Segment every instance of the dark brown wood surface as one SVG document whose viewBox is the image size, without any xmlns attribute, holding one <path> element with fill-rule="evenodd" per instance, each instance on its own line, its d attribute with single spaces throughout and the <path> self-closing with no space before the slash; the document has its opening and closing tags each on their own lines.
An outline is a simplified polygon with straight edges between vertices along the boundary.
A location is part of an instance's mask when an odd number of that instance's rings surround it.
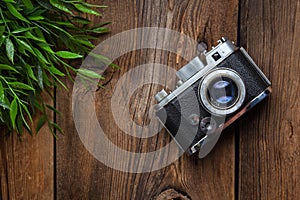
<svg viewBox="0 0 300 200">
<path fill-rule="evenodd" d="M 154 1 L 140 0 L 125 0 L 108 1 L 90 0 L 90 2 L 106 5 L 110 6 L 102 10 L 104 18 L 92 17 L 94 23 L 112 20 L 111 33 L 99 38 L 99 42 L 123 31 L 139 27 L 166 27 L 183 33 L 199 41 L 204 41 L 211 47 L 223 35 L 243 45 L 273 83 L 273 92 L 271 96 L 226 130 L 213 150 L 205 159 L 199 160 L 196 156 L 190 157 L 184 155 L 177 161 L 165 168 L 154 172 L 137 174 L 121 172 L 107 167 L 92 156 L 85 148 L 79 138 L 73 120 L 71 103 L 73 82 L 64 79 L 70 91 L 56 90 L 56 106 L 63 114 L 55 118 L 65 132 L 55 143 L 46 126 L 39 135 L 32 138 L 28 135 L 23 137 L 23 142 L 19 142 L 16 136 L 1 138 L 0 143 L 1 156 L 0 163 L 1 182 L 0 199 L 129 199 L 145 200 L 150 199 L 164 200 L 169 199 L 242 199 L 300 199 L 300 105 L 299 101 L 300 77 L 300 0 L 288 1 L 232 0 L 227 1 L 213 0 L 207 1 L 201 0 L 197 1 L 161 0 Z M 162 147 L 172 139 L 164 130 L 150 139 L 140 139 L 129 136 L 117 127 L 112 114 L 110 100 L 117 82 L 125 73 L 136 66 L 147 63 L 161 63 L 178 69 L 187 62 L 174 54 L 158 50 L 144 49 L 125 54 L 114 62 L 122 68 L 118 71 L 107 74 L 106 88 L 96 91 L 95 104 L 98 120 L 109 139 L 121 148 L 134 152 L 148 152 Z M 145 85 L 136 92 L 131 99 L 130 111 L 132 119 L 138 124 L 149 123 L 147 106 L 154 104 L 153 96 L 162 87 L 157 85 Z"/>
<path fill-rule="evenodd" d="M 239 186 L 239 195 L 240 199 L 300 199 L 300 104 L 298 100 L 300 97 L 300 37 L 300 1 L 266 1 L 254 0 L 254 1 L 241 1 L 241 44 L 246 47 L 249 52 L 260 66 L 273 83 L 273 93 L 267 101 L 257 107 L 242 119 L 239 128 L 240 135 Z"/>
<path fill-rule="evenodd" d="M 65 135 L 57 141 L 57 195 L 58 199 L 72 198 L 79 199 L 127 199 L 155 199 L 163 191 L 169 188 L 185 192 L 190 199 L 199 199 L 204 196 L 208 199 L 233 199 L 234 192 L 234 129 L 230 129 L 233 134 L 228 134 L 219 142 L 218 147 L 208 158 L 200 160 L 196 157 L 183 156 L 170 166 L 154 172 L 141 174 L 126 173 L 110 169 L 92 157 L 82 144 L 76 132 L 71 115 L 71 94 L 64 91 L 57 94 L 58 109 L 63 110 L 64 116 L 58 119 L 63 128 L 67 131 Z M 154 1 L 108 1 L 102 2 L 110 7 L 104 13 L 104 20 L 112 20 L 111 33 L 108 37 L 128 29 L 147 26 L 166 27 L 186 34 L 196 40 L 205 40 L 211 45 L 224 34 L 231 38 L 237 38 L 237 20 L 238 2 L 234 0 L 225 2 L 217 1 Z M 122 69 L 114 73 L 112 79 L 106 86 L 106 90 L 99 90 L 96 94 L 96 107 L 99 121 L 109 139 L 122 148 L 135 152 L 141 152 L 153 151 L 157 141 L 171 140 L 165 131 L 150 139 L 137 139 L 128 136 L 119 129 L 111 113 L 110 101 L 113 90 L 119 78 L 130 69 L 142 64 L 156 62 L 179 68 L 187 62 L 183 60 L 177 61 L 175 56 L 170 55 L 158 50 L 151 50 L 147 49 L 129 53 L 120 57 L 116 62 Z M 154 104 L 154 95 L 159 89 L 155 86 L 146 85 L 137 92 L 131 107 L 131 113 L 135 113 L 132 119 L 141 124 L 148 117 L 144 114 L 147 104 Z M 159 142 L 158 148 L 166 144 Z M 94 18 L 95 23 L 101 19 Z"/>
<path fill-rule="evenodd" d="M 15 134 L 8 136 L 1 136 L 0 143 L 0 149 L 1 153 L 0 162 L 1 183 L 0 195 L 0 199 L 6 200 L 13 199 L 53 199 L 54 197 L 54 146 L 54 139 L 46 124 L 41 129 L 38 135 L 33 137 L 24 131 L 24 135 L 20 138 Z M 34 119 L 33 127 L 36 127 L 40 115 L 36 115 Z M 54 105 L 51 99 L 46 102 L 50 105 Z M 53 116 L 50 112 L 49 117 Z M 43 96 L 48 97 L 48 94 Z"/>
</svg>

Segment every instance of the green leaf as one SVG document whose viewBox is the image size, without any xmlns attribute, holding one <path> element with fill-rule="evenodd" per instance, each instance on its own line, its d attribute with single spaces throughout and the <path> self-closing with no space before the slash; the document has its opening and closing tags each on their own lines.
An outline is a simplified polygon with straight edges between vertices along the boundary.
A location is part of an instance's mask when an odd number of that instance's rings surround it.
<svg viewBox="0 0 300 200">
<path fill-rule="evenodd" d="M 61 112 L 60 112 L 54 107 L 48 104 L 46 104 L 47 109 L 48 108 L 57 114 L 61 115 Z"/>
<path fill-rule="evenodd" d="M 17 73 L 19 73 L 14 67 L 4 64 L 0 64 L 0 70 L 9 70 L 13 71 Z"/>
<path fill-rule="evenodd" d="M 96 59 L 98 63 L 99 62 L 104 63 L 106 65 L 108 65 L 112 63 L 112 61 L 108 58 L 102 55 L 91 52 L 90 52 L 89 56 L 90 56 Z"/>
<path fill-rule="evenodd" d="M 34 90 L 32 91 L 36 90 L 32 87 L 24 83 L 20 82 L 8 82 L 9 85 L 15 88 L 18 88 L 28 90 Z"/>
<path fill-rule="evenodd" d="M 42 128 L 46 121 L 46 117 L 44 114 L 39 120 L 37 124 L 36 130 L 37 134 L 41 128 Z"/>
<path fill-rule="evenodd" d="M 3 0 L 4 2 L 11 3 L 15 3 L 15 0 Z"/>
<path fill-rule="evenodd" d="M 1 47 L 5 39 L 5 36 L 3 35 L 1 36 L 0 37 L 0 47 Z"/>
<path fill-rule="evenodd" d="M 72 21 L 78 23 L 86 25 L 91 24 L 91 21 L 87 19 L 77 16 L 73 18 Z"/>
<path fill-rule="evenodd" d="M 31 66 L 27 64 L 26 66 L 27 72 L 29 77 L 36 81 L 38 81 L 35 75 L 34 74 Z"/>
<path fill-rule="evenodd" d="M 79 75 L 83 75 L 87 77 L 92 78 L 103 79 L 103 76 L 91 70 L 86 69 L 82 68 L 78 69 L 77 71 Z"/>
<path fill-rule="evenodd" d="M 52 27 L 63 33 L 67 36 L 71 38 L 73 37 L 70 33 L 63 29 L 57 26 L 50 23 L 44 22 L 42 22 L 42 23 Z"/>
<path fill-rule="evenodd" d="M 33 4 L 32 4 L 31 0 L 22 0 L 24 4 L 27 8 L 33 8 Z"/>
<path fill-rule="evenodd" d="M 5 30 L 5 26 L 0 26 L 0 36 L 2 36 Z"/>
<path fill-rule="evenodd" d="M 44 90 L 51 95 L 52 90 L 54 86 L 65 87 L 67 88 L 61 80 L 61 76 L 67 75 L 71 77 L 71 72 L 78 71 L 65 60 L 81 58 L 95 46 L 90 41 L 98 38 L 98 34 L 103 33 L 108 31 L 101 23 L 97 23 L 97 26 L 85 26 L 90 23 L 86 14 L 100 15 L 102 10 L 96 10 L 97 7 L 105 7 L 85 3 L 86 0 L 0 0 L 0 46 L 1 50 L 0 59 L 0 124 L 6 125 L 10 130 L 14 130 L 19 134 L 26 130 L 31 133 L 31 129 L 35 129 L 31 124 L 32 116 L 41 110 L 43 118 L 39 121 L 39 130 L 46 121 L 52 131 L 62 131 L 58 124 L 51 122 L 54 120 L 47 117 L 46 112 L 50 110 L 58 113 L 55 107 L 47 106 L 45 101 L 41 95 Z M 103 78 L 94 71 L 87 70 L 79 70 L 80 74 L 85 81 L 95 81 L 91 78 Z"/>
<path fill-rule="evenodd" d="M 10 108 L 10 117 L 13 128 L 14 130 L 16 127 L 16 122 L 15 120 L 17 115 L 18 109 L 17 101 L 16 96 L 11 103 Z"/>
<path fill-rule="evenodd" d="M 41 89 L 44 89 L 43 78 L 43 73 L 42 69 L 40 65 L 37 66 L 38 72 L 38 84 Z"/>
<path fill-rule="evenodd" d="M 18 44 L 18 48 L 17 48 L 20 53 L 25 55 L 25 56 L 29 57 L 29 56 L 26 52 L 25 48 L 21 45 Z"/>
<path fill-rule="evenodd" d="M 89 47 L 94 48 L 94 45 L 87 39 L 77 39 L 76 37 L 75 41 L 81 44 L 85 45 Z"/>
<path fill-rule="evenodd" d="M 23 128 L 24 127 L 23 124 L 25 124 L 25 127 L 27 131 L 31 134 L 32 134 L 32 133 L 31 129 L 26 120 L 24 116 L 23 109 L 22 111 L 22 106 L 19 106 L 19 111 L 20 115 L 17 116 L 17 123 L 18 127 L 17 128 L 18 132 L 22 134 Z M 28 117 L 31 118 L 30 112 Z M 20 104 L 22 105 L 21 101 Z M 20 124 L 22 125 L 19 125 Z"/>
<path fill-rule="evenodd" d="M 9 109 L 10 111 L 10 106 L 3 101 L 0 101 L 0 106 L 4 108 L 5 109 Z"/>
<path fill-rule="evenodd" d="M 31 27 L 27 28 L 23 28 L 17 29 L 11 32 L 11 33 L 15 34 L 24 32 L 29 31 L 35 28 L 36 27 Z"/>
<path fill-rule="evenodd" d="M 7 7 L 11 14 L 15 16 L 17 18 L 28 23 L 31 23 L 20 13 L 19 13 L 17 9 L 10 3 L 6 3 L 7 5 Z"/>
<path fill-rule="evenodd" d="M 46 41 L 45 37 L 43 33 L 44 30 L 47 34 L 50 34 L 49 31 L 45 30 L 45 28 L 35 23 L 33 24 L 37 25 L 40 29 L 35 29 L 35 33 L 37 34 L 38 38 L 42 39 L 42 40 Z M 48 45 L 48 43 L 44 42 L 43 43 Z"/>
<path fill-rule="evenodd" d="M 73 13 L 63 4 L 59 1 L 57 0 L 50 0 L 51 5 L 55 7 L 60 10 L 61 10 L 70 14 L 73 15 Z"/>
<path fill-rule="evenodd" d="M 24 48 L 26 50 L 30 52 L 34 55 L 37 55 L 35 53 L 29 44 L 22 40 L 15 38 L 18 44 Z"/>
<path fill-rule="evenodd" d="M 108 33 L 110 31 L 109 28 L 104 27 L 100 27 L 98 28 L 97 28 L 89 30 L 90 32 L 102 34 L 100 33 Z"/>
<path fill-rule="evenodd" d="M 52 66 L 48 68 L 48 71 L 52 73 L 53 74 L 60 76 L 65 76 L 65 74 L 53 66 Z"/>
<path fill-rule="evenodd" d="M 90 3 L 83 2 L 83 6 L 84 5 L 88 7 L 101 8 L 106 8 L 109 6 L 102 5 L 88 4 Z"/>
<path fill-rule="evenodd" d="M 70 23 L 72 22 L 64 21 L 51 21 L 51 23 L 53 23 L 57 25 L 61 25 L 70 27 L 74 28 L 75 27 L 74 24 Z"/>
<path fill-rule="evenodd" d="M 52 50 L 48 44 L 44 43 L 38 43 L 39 46 L 46 51 L 52 54 L 55 54 L 53 50 Z"/>
<path fill-rule="evenodd" d="M 3 24 L 12 22 L 13 20 L 6 19 L 4 20 L 0 19 L 0 24 Z"/>
<path fill-rule="evenodd" d="M 1 80 L 0 82 L 0 102 L 4 102 L 5 94 L 3 86 Z"/>
<path fill-rule="evenodd" d="M 48 0 L 47 1 L 43 0 L 35 0 L 39 5 L 47 10 L 53 10 L 53 8 L 49 2 Z"/>
<path fill-rule="evenodd" d="M 62 134 L 63 134 L 63 131 L 61 127 L 56 123 L 53 122 L 49 124 L 51 125 Z"/>
<path fill-rule="evenodd" d="M 6 38 L 6 52 L 9 59 L 13 64 L 14 62 L 14 46 L 12 42 L 9 38 Z"/>
<path fill-rule="evenodd" d="M 42 16 L 29 16 L 28 19 L 32 21 L 38 21 L 46 19 Z"/>
<path fill-rule="evenodd" d="M 22 108 L 24 109 L 30 121 L 33 122 L 33 120 L 31 116 L 31 114 L 28 109 L 26 105 L 22 103 L 20 103 Z M 26 122 L 26 121 L 25 120 L 25 122 Z"/>
<path fill-rule="evenodd" d="M 51 64 L 49 62 L 44 56 L 37 48 L 33 48 L 33 50 L 37 56 L 37 58 L 41 61 L 46 64 Z"/>
<path fill-rule="evenodd" d="M 117 65 L 113 63 L 112 62 L 109 66 L 114 69 L 120 69 L 120 66 Z"/>
<path fill-rule="evenodd" d="M 86 7 L 81 4 L 73 4 L 79 11 L 90 14 L 98 16 L 102 15 L 96 11 Z"/>
<path fill-rule="evenodd" d="M 68 90 L 68 88 L 59 78 L 54 75 L 53 76 L 53 77 L 57 83 L 58 82 L 65 90 Z M 56 86 L 57 86 L 57 85 L 56 84 Z"/>
<path fill-rule="evenodd" d="M 83 56 L 78 54 L 67 51 L 60 51 L 56 52 L 56 55 L 62 58 L 67 59 L 73 59 L 82 58 Z"/>
<path fill-rule="evenodd" d="M 23 123 L 22 116 L 18 115 L 20 116 L 17 116 L 16 123 L 16 130 L 19 135 L 22 135 L 23 131 Z M 21 110 L 20 113 L 22 112 Z"/>
<path fill-rule="evenodd" d="M 41 42 L 46 42 L 44 39 L 40 38 L 39 38 L 35 36 L 30 32 L 29 31 L 25 33 L 26 38 L 34 40 Z"/>
</svg>

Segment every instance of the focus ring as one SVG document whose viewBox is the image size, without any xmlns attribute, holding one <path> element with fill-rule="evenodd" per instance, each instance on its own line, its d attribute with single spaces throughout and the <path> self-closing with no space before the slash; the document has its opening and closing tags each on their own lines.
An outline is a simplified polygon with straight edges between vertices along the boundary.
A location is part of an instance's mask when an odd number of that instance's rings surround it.
<svg viewBox="0 0 300 200">
<path fill-rule="evenodd" d="M 243 103 L 245 99 L 246 93 L 245 85 L 241 77 L 234 70 L 226 68 L 219 68 L 212 71 L 205 75 L 200 83 L 199 88 L 199 94 L 201 101 L 202 104 L 207 111 L 212 114 L 219 115 L 227 115 L 232 113 L 239 109 Z M 209 87 L 214 80 L 219 79 L 217 80 L 221 80 L 225 78 L 232 80 L 235 84 L 237 88 L 237 95 L 236 99 L 233 104 L 227 107 L 223 108 L 219 107 L 215 105 L 212 102 L 207 92 L 211 89 Z M 226 94 L 225 88 L 224 90 L 224 94 Z"/>
</svg>

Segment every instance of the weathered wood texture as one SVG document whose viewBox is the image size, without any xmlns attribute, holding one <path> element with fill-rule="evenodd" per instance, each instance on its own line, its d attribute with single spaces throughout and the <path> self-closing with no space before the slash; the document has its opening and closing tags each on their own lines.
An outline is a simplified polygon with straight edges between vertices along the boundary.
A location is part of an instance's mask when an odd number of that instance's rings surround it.
<svg viewBox="0 0 300 200">
<path fill-rule="evenodd" d="M 273 83 L 273 93 L 268 101 L 259 106 L 241 120 L 240 129 L 240 169 L 239 176 L 240 180 L 239 189 L 239 195 L 240 199 L 300 199 L 300 104 L 298 100 L 300 97 L 300 53 L 299 49 L 300 43 L 300 1 L 263 1 L 257 0 L 249 1 L 241 1 L 241 44 L 247 48 L 247 49 Z"/>
<path fill-rule="evenodd" d="M 110 168 L 95 159 L 85 148 L 80 140 L 74 125 L 71 106 L 72 82 L 64 80 L 71 90 L 57 90 L 57 107 L 63 114 L 57 117 L 57 121 L 65 131 L 54 144 L 52 136 L 46 127 L 35 138 L 25 134 L 21 143 L 16 136 L 1 138 L 0 143 L 1 156 L 0 161 L 1 184 L 0 199 L 146 199 L 162 200 L 167 199 L 242 199 L 300 199 L 300 120 L 299 116 L 300 108 L 299 100 L 300 80 L 300 1 L 288 1 L 232 0 L 226 1 L 214 0 L 206 1 L 202 0 L 196 1 L 162 0 L 154 1 L 140 0 L 126 1 L 122 0 L 110 1 L 89 0 L 92 2 L 110 6 L 104 10 L 104 18 L 92 17 L 93 22 L 112 21 L 110 34 L 100 38 L 98 42 L 122 31 L 138 27 L 155 26 L 169 28 L 183 33 L 199 41 L 206 41 L 210 46 L 223 35 L 242 44 L 271 80 L 273 85 L 273 92 L 270 98 L 259 105 L 235 124 L 226 130 L 215 148 L 208 157 L 202 160 L 184 155 L 177 161 L 165 168 L 149 173 L 137 174 L 120 172 Z M 123 149 L 134 152 L 149 152 L 166 145 L 171 139 L 166 132 L 162 131 L 157 135 L 148 139 L 138 139 L 127 135 L 117 127 L 111 112 L 110 100 L 115 86 L 120 77 L 136 66 L 147 63 L 161 63 L 178 69 L 187 62 L 173 54 L 159 50 L 145 49 L 125 54 L 115 61 L 121 68 L 118 72 L 106 74 L 109 79 L 105 90 L 99 90 L 94 97 L 98 120 L 110 140 Z M 152 97 L 161 87 L 155 85 L 145 85 L 133 95 L 130 110 L 132 119 L 138 124 L 149 123 L 147 105 L 155 103 Z"/>
<path fill-rule="evenodd" d="M 0 159 L 0 168 L 1 178 L 0 199 L 6 200 L 13 199 L 19 200 L 20 199 L 53 199 L 54 197 L 54 143 L 54 139 L 46 124 L 40 131 L 38 135 L 30 136 L 24 129 L 24 133 L 21 137 L 21 141 L 15 132 L 13 135 L 3 137 L 1 132 L 0 147 L 1 156 Z M 40 116 L 38 114 L 34 119 L 33 127 L 36 127 L 38 121 Z M 50 98 L 47 104 L 54 105 Z M 48 114 L 51 118 L 51 113 Z"/>
<path fill-rule="evenodd" d="M 228 130 L 233 134 L 226 134 L 220 141 L 217 148 L 206 159 L 200 160 L 196 157 L 183 156 L 173 164 L 163 169 L 151 173 L 137 174 L 125 173 L 111 169 L 94 159 L 84 147 L 78 137 L 73 122 L 71 112 L 71 89 L 69 93 L 62 91 L 57 94 L 58 109 L 62 110 L 64 115 L 57 120 L 66 132 L 57 142 L 57 199 L 66 199 L 163 199 L 160 193 L 168 188 L 173 188 L 184 193 L 187 198 L 196 199 L 234 199 L 234 159 L 235 151 L 234 128 Z M 204 40 L 212 46 L 223 34 L 233 39 L 237 39 L 238 5 L 238 0 L 222 1 L 169 1 L 165 0 L 155 1 L 144 0 L 140 1 L 125 1 L 121 0 L 107 1 L 102 2 L 110 7 L 104 11 L 104 19 L 92 18 L 95 23 L 105 20 L 113 21 L 111 28 L 111 36 L 122 31 L 138 27 L 152 26 L 165 27 L 184 33 L 197 40 Z M 99 122 L 110 140 L 122 148 L 134 152 L 146 152 L 155 150 L 155 146 L 158 140 L 158 148 L 165 146 L 165 141 L 171 140 L 165 131 L 149 139 L 136 139 L 125 134 L 117 127 L 112 115 L 110 101 L 113 90 L 119 78 L 130 69 L 142 64 L 155 62 L 165 64 L 177 69 L 187 62 L 181 59 L 177 60 L 175 56 L 162 51 L 146 49 L 125 54 L 119 58 L 116 62 L 121 68 L 118 72 L 114 73 L 112 79 L 106 86 L 107 90 L 99 90 L 96 94 L 95 106 L 97 110 Z M 133 120 L 140 124 L 147 120 L 146 104 L 154 104 L 153 96 L 158 90 L 157 86 L 146 85 L 138 91 L 133 99 L 131 110 Z M 68 82 L 69 87 L 73 85 Z"/>
</svg>

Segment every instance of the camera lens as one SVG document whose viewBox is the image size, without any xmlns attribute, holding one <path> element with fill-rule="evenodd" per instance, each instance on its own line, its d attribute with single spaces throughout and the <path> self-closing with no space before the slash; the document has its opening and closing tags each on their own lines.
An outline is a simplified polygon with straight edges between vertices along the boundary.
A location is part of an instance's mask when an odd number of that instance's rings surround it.
<svg viewBox="0 0 300 200">
<path fill-rule="evenodd" d="M 241 78 L 238 73 L 231 69 L 225 68 L 221 68 L 210 71 L 207 75 L 205 75 L 200 83 L 199 88 L 199 95 L 202 104 L 207 110 L 209 112 L 216 115 L 225 115 L 230 114 L 234 112 L 240 108 L 243 103 L 245 98 L 246 92 L 245 86 Z"/>
<path fill-rule="evenodd" d="M 227 108 L 231 106 L 236 102 L 238 95 L 238 90 L 237 86 L 234 82 L 234 81 L 227 77 L 220 77 L 212 81 L 208 87 L 207 94 L 209 99 L 214 106 L 221 108 Z"/>
</svg>

